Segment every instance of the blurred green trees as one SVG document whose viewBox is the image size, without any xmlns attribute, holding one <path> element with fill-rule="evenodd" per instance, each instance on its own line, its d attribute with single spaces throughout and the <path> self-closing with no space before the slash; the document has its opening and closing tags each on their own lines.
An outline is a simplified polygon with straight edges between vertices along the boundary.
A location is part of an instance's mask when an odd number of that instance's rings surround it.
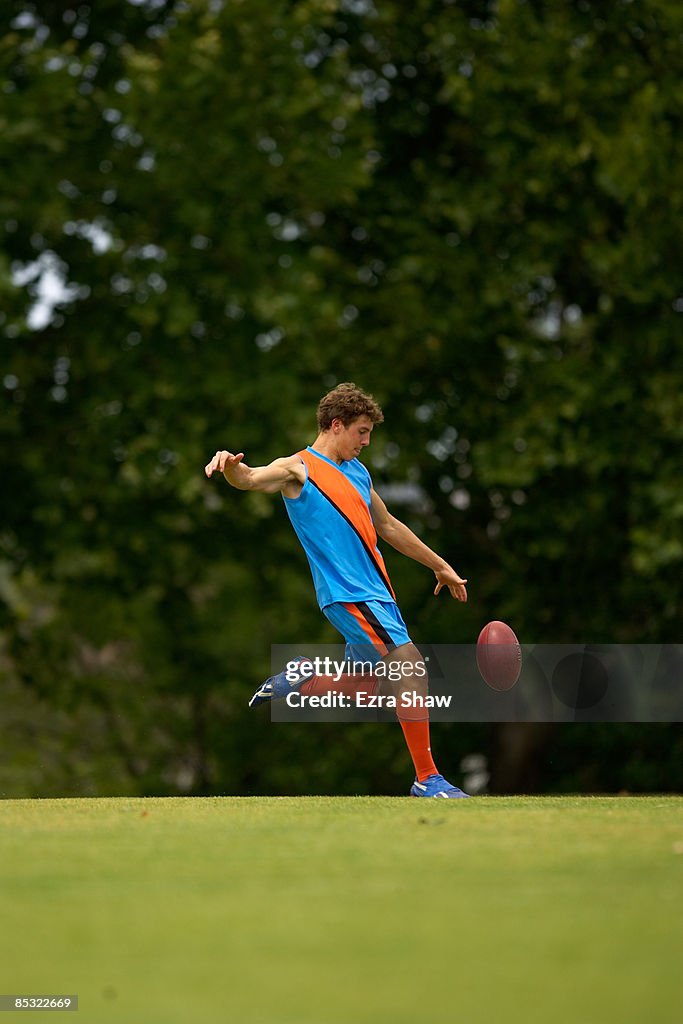
<svg viewBox="0 0 683 1024">
<path fill-rule="evenodd" d="M 419 642 L 471 642 L 489 618 L 508 619 L 524 641 L 674 642 L 680 640 L 683 497 L 680 451 L 683 432 L 680 242 L 683 214 L 680 47 L 683 12 L 675 0 L 549 5 L 513 0 L 464 2 L 340 0 L 187 2 L 105 0 L 96 4 L 6 3 L 0 37 L 0 335 L 3 347 L 2 522 L 0 538 L 3 793 L 279 791 L 310 785 L 309 763 L 320 763 L 319 789 L 403 791 L 406 761 L 397 729 L 272 727 L 245 712 L 245 698 L 267 669 L 270 643 L 335 639 L 316 609 L 306 564 L 276 498 L 237 494 L 203 477 L 202 466 L 217 447 L 234 447 L 259 464 L 311 440 L 317 399 L 336 382 L 351 378 L 375 394 L 386 412 L 367 459 L 377 484 L 410 483 L 391 507 L 471 580 L 468 607 L 432 599 L 429 573 L 389 552 L 387 557 L 405 616 Z M 453 758 L 491 743 L 485 731 L 443 730 Z"/>
</svg>

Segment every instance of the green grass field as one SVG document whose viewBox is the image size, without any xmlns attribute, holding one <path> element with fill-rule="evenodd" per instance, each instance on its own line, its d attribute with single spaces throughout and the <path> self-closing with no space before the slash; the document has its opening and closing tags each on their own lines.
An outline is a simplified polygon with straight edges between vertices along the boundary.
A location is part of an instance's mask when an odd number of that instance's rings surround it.
<svg viewBox="0 0 683 1024">
<path fill-rule="evenodd" d="M 0 863 L 2 872 L 1 993 L 77 993 L 81 1009 L 65 1020 L 174 1024 L 182 1022 L 253 1024 L 372 1024 L 539 1022 L 546 1024 L 679 1024 L 683 1017 L 683 797 L 622 798 L 484 798 L 453 802 L 382 798 L 269 798 L 29 800 L 0 802 Z M 9 1011 L 0 1023 L 26 1019 L 26 1014 Z"/>
</svg>

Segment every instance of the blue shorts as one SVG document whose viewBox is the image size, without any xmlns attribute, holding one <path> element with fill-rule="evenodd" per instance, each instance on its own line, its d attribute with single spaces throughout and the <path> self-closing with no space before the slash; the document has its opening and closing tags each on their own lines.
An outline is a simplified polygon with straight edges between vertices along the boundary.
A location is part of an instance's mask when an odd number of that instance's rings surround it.
<svg viewBox="0 0 683 1024">
<path fill-rule="evenodd" d="M 346 660 L 351 661 L 378 661 L 385 655 L 400 646 L 412 642 L 396 602 L 371 600 L 352 603 L 334 603 L 323 608 L 323 613 L 331 623 L 342 635 L 346 642 Z"/>
</svg>

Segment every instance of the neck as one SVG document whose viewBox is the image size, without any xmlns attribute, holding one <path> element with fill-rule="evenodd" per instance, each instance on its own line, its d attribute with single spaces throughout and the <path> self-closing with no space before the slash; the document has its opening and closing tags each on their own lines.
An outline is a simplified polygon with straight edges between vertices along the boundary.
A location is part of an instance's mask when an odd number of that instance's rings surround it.
<svg viewBox="0 0 683 1024">
<path fill-rule="evenodd" d="M 311 446 L 313 450 L 325 456 L 339 465 L 344 461 L 338 451 L 333 435 L 330 431 L 326 431 L 319 434 L 314 442 Z"/>
</svg>

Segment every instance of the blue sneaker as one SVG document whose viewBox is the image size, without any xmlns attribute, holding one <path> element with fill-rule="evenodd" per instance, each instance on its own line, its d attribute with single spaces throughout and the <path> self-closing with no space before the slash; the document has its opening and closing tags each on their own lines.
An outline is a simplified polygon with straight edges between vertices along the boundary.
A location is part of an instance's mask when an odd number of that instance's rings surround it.
<svg viewBox="0 0 683 1024">
<path fill-rule="evenodd" d="M 315 670 L 310 660 L 302 656 L 298 656 L 290 661 L 281 672 L 269 678 L 260 685 L 249 701 L 249 707 L 254 707 L 272 700 L 286 697 L 289 692 L 298 690 L 305 681 L 315 675 Z M 305 664 L 303 668 L 299 667 L 301 663 Z"/>
<path fill-rule="evenodd" d="M 469 798 L 469 795 L 464 792 L 460 789 L 452 785 L 440 774 L 432 774 L 422 782 L 415 780 L 410 791 L 410 795 L 416 797 L 451 798 Z"/>
</svg>

